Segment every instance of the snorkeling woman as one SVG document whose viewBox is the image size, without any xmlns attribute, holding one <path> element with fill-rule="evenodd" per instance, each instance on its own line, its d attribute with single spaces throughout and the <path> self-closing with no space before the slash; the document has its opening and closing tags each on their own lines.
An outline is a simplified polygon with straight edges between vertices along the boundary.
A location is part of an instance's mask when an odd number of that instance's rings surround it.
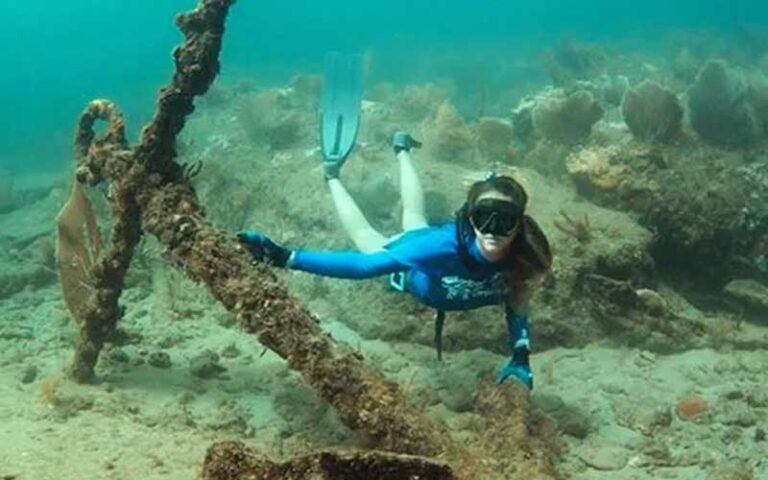
<svg viewBox="0 0 768 480">
<path fill-rule="evenodd" d="M 410 293 L 427 305 L 437 309 L 440 327 L 445 311 L 468 310 L 491 305 L 504 305 L 511 358 L 496 376 L 499 384 L 512 376 L 529 388 L 533 388 L 533 376 L 529 365 L 530 343 L 526 306 L 534 284 L 551 268 L 552 256 L 547 239 L 533 219 L 525 213 L 527 194 L 521 185 L 511 177 L 490 175 L 470 187 L 465 204 L 457 212 L 455 221 L 429 226 L 424 215 L 424 194 L 409 151 L 421 145 L 405 132 L 396 132 L 393 138 L 393 148 L 400 167 L 402 201 L 403 205 L 402 233 L 393 238 L 384 237 L 370 225 L 339 179 L 339 172 L 343 161 L 325 163 L 325 175 L 337 213 L 346 232 L 359 251 L 326 251 L 290 250 L 277 244 L 260 232 L 246 230 L 237 235 L 256 261 L 270 261 L 273 265 L 336 278 L 361 279 L 390 274 L 390 282 L 396 290 Z M 440 331 L 435 337 L 440 356 Z"/>
</svg>

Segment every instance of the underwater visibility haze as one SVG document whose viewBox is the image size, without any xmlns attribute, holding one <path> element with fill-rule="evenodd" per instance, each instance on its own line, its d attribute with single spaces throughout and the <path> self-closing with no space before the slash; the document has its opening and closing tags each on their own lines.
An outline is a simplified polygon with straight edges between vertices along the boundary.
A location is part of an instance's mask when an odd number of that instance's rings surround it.
<svg viewBox="0 0 768 480">
<path fill-rule="evenodd" d="M 369 478 L 404 479 L 768 479 L 768 353 L 768 5 L 752 1 L 541 2 L 463 1 L 320 2 L 39 0 L 4 3 L 4 28 L 0 30 L 0 117 L 0 447 L 0 477 L 7 479 Z"/>
</svg>

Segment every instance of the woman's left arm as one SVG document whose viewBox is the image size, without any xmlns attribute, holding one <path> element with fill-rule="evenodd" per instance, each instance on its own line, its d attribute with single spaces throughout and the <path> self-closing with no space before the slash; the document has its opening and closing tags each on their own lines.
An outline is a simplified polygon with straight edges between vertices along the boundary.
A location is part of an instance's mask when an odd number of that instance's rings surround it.
<svg viewBox="0 0 768 480">
<path fill-rule="evenodd" d="M 509 345 L 514 355 L 515 350 L 519 348 L 524 348 L 530 351 L 530 342 L 528 322 L 528 304 L 534 290 L 541 282 L 544 278 L 544 274 L 539 274 L 530 277 L 522 281 L 509 281 L 511 282 L 505 303 L 505 315 L 508 332 Z"/>
<path fill-rule="evenodd" d="M 500 384 L 511 376 L 516 378 L 530 389 L 533 389 L 533 375 L 530 368 L 529 358 L 531 349 L 530 342 L 530 331 L 528 321 L 527 304 L 532 292 L 533 278 L 528 281 L 514 283 L 505 302 L 505 318 L 507 327 L 508 341 L 512 354 L 510 360 L 499 373 L 497 380 Z"/>
</svg>

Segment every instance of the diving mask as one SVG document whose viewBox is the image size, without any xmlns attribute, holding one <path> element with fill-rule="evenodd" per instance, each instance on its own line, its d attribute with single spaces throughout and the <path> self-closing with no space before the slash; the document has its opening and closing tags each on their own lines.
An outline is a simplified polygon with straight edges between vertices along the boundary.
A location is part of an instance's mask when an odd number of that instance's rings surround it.
<svg viewBox="0 0 768 480">
<path fill-rule="evenodd" d="M 484 199 L 479 201 L 469 209 L 469 218 L 472 224 L 480 233 L 501 236 L 511 236 L 517 229 L 520 223 L 522 216 L 522 211 L 517 205 L 509 201 L 494 199 Z"/>
</svg>

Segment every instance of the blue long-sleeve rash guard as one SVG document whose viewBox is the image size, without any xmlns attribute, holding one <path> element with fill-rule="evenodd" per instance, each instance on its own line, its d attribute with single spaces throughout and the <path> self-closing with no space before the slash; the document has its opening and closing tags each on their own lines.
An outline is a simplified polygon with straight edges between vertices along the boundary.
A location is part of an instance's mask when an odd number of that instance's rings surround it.
<svg viewBox="0 0 768 480">
<path fill-rule="evenodd" d="M 505 295 L 504 283 L 499 273 L 501 266 L 488 261 L 480 252 L 473 236 L 466 242 L 469 254 L 475 261 L 471 269 L 462 262 L 457 234 L 457 226 L 454 221 L 440 225 L 409 231 L 383 247 L 382 251 L 370 253 L 348 251 L 334 252 L 324 252 L 300 250 L 295 251 L 290 262 L 290 268 L 331 277 L 356 279 L 369 278 L 396 272 L 406 272 L 405 289 L 428 305 L 443 310 L 467 310 L 484 306 L 504 303 Z"/>
</svg>

